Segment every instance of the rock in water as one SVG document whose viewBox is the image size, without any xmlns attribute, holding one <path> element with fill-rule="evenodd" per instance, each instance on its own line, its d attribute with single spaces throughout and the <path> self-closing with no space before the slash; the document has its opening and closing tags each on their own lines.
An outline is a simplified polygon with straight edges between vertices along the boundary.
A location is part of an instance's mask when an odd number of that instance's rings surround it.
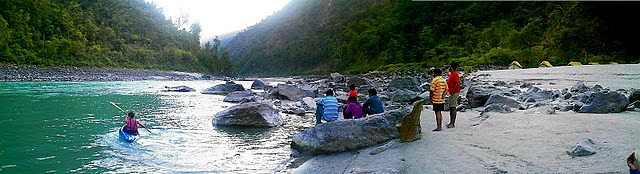
<svg viewBox="0 0 640 174">
<path fill-rule="evenodd" d="M 254 80 L 251 86 L 251 89 L 267 89 L 267 86 L 263 81 L 259 80 Z"/>
<path fill-rule="evenodd" d="M 421 129 L 420 122 L 420 117 L 425 101 L 424 99 L 417 101 L 413 103 L 413 107 L 412 111 L 408 114 L 404 116 L 400 123 L 396 126 L 400 135 L 400 142 L 411 142 L 417 140 L 421 138 L 420 129 Z"/>
<path fill-rule="evenodd" d="M 316 96 L 314 92 L 306 90 L 301 89 L 290 85 L 283 84 L 279 84 L 277 87 L 272 90 L 271 95 L 276 97 L 279 98 L 297 101 L 297 100 L 301 100 L 306 97 L 312 97 L 312 98 Z"/>
<path fill-rule="evenodd" d="M 586 156 L 596 154 L 596 148 L 594 147 L 595 143 L 596 142 L 592 139 L 588 138 L 579 142 L 576 146 L 572 151 L 567 151 L 568 155 L 570 155 L 574 157 L 579 156 Z"/>
<path fill-rule="evenodd" d="M 256 102 L 250 102 L 248 103 L 240 104 L 229 108 L 216 114 L 213 119 L 213 125 L 230 126 L 237 126 L 260 127 L 273 127 L 281 125 L 284 121 L 278 111 L 268 103 Z"/>
<path fill-rule="evenodd" d="M 242 85 L 234 83 L 233 81 L 230 81 L 224 84 L 220 84 L 210 88 L 206 89 L 200 93 L 204 94 L 227 94 L 231 93 L 235 91 L 243 91 L 245 90 Z"/>
<path fill-rule="evenodd" d="M 629 103 L 628 98 L 622 94 L 614 91 L 612 92 L 605 91 L 603 92 L 596 92 L 587 94 L 588 98 L 584 105 L 577 111 L 583 113 L 616 113 L 624 111 L 627 107 Z"/>
<path fill-rule="evenodd" d="M 244 91 L 237 91 L 233 92 L 226 96 L 223 100 L 225 102 L 233 102 L 231 103 L 244 102 L 255 101 L 255 97 L 252 91 L 253 90 L 246 90 Z"/>
<path fill-rule="evenodd" d="M 499 95 L 491 95 L 487 101 L 484 105 L 485 106 L 487 106 L 494 103 L 500 103 L 504 104 L 509 107 L 513 108 L 517 108 L 520 103 L 513 99 Z"/>
<path fill-rule="evenodd" d="M 391 140 L 399 137 L 398 131 L 395 127 L 406 114 L 410 112 L 410 108 L 406 107 L 370 116 L 360 119 L 353 119 L 343 120 L 325 123 L 316 126 L 305 130 L 293 136 L 291 147 L 303 153 L 309 153 L 318 154 L 344 152 L 350 150 L 355 150 L 371 146 Z"/>
</svg>

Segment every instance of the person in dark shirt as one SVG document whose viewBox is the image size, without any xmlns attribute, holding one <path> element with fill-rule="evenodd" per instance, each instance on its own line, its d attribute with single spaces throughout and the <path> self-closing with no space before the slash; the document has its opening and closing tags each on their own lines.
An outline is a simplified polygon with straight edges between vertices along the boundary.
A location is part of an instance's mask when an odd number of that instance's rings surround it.
<svg viewBox="0 0 640 174">
<path fill-rule="evenodd" d="M 374 89 L 372 88 L 368 90 L 368 95 L 369 93 L 370 97 L 363 105 L 363 113 L 369 115 L 377 114 L 380 113 L 384 112 L 384 107 L 380 97 L 377 96 L 377 91 Z"/>
</svg>

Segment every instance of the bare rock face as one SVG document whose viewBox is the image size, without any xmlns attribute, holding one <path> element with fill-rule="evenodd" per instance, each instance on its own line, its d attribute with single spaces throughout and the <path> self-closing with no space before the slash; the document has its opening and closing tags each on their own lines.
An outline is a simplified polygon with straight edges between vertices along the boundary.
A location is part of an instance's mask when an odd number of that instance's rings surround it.
<svg viewBox="0 0 640 174">
<path fill-rule="evenodd" d="M 277 126 L 282 125 L 283 121 L 282 117 L 279 113 L 274 107 L 267 103 L 257 102 L 249 102 L 233 106 L 223 111 L 217 113 L 213 119 L 213 125 L 224 126 L 236 126 L 259 127 L 273 127 Z"/>
<path fill-rule="evenodd" d="M 629 101 L 627 97 L 617 92 L 611 92 L 605 91 L 603 92 L 597 92 L 589 93 L 585 95 L 587 98 L 584 105 L 577 111 L 583 113 L 616 113 L 624 111 L 628 107 Z"/>
<path fill-rule="evenodd" d="M 305 130 L 297 134 L 292 137 L 292 148 L 297 150 L 302 153 L 322 154 L 342 152 L 351 150 L 355 150 L 379 144 L 389 140 L 398 138 L 399 136 L 396 126 L 404 116 L 410 112 L 410 107 L 403 108 L 369 116 L 361 119 L 353 119 L 343 120 L 325 123 L 316 126 Z"/>
</svg>

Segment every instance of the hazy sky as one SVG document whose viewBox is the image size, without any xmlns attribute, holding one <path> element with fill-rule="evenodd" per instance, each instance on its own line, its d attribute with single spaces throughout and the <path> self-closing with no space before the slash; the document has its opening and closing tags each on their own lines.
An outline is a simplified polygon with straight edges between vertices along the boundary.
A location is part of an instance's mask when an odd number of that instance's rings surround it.
<svg viewBox="0 0 640 174">
<path fill-rule="evenodd" d="M 167 18 L 170 17 L 174 19 L 186 13 L 189 17 L 189 22 L 199 22 L 202 27 L 201 40 L 211 38 L 234 31 L 243 29 L 259 22 L 263 19 L 284 7 L 284 6 L 292 0 L 145 0 L 146 2 L 155 3 L 163 12 Z M 187 30 L 190 25 L 189 23 Z"/>
</svg>

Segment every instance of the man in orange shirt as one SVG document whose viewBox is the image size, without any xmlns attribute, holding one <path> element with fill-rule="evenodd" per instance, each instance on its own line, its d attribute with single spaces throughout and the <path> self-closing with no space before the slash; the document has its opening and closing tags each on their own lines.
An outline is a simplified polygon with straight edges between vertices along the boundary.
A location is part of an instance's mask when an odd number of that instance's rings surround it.
<svg viewBox="0 0 640 174">
<path fill-rule="evenodd" d="M 459 76 L 456 70 L 458 66 L 456 63 L 452 63 L 449 67 L 450 74 L 448 78 L 447 82 L 449 97 L 450 120 L 450 123 L 446 125 L 448 129 L 449 128 L 454 128 L 455 126 L 456 114 L 457 116 L 456 109 L 459 102 L 458 100 L 459 94 L 461 89 Z"/>
<path fill-rule="evenodd" d="M 445 102 L 444 97 L 446 93 L 447 89 L 447 83 L 445 79 L 443 79 L 441 70 L 436 68 L 437 69 L 433 70 L 432 74 L 434 78 L 430 86 L 430 98 L 436 116 L 437 128 L 432 131 L 441 131 L 442 129 L 442 115 L 441 111 L 443 111 Z"/>
</svg>

